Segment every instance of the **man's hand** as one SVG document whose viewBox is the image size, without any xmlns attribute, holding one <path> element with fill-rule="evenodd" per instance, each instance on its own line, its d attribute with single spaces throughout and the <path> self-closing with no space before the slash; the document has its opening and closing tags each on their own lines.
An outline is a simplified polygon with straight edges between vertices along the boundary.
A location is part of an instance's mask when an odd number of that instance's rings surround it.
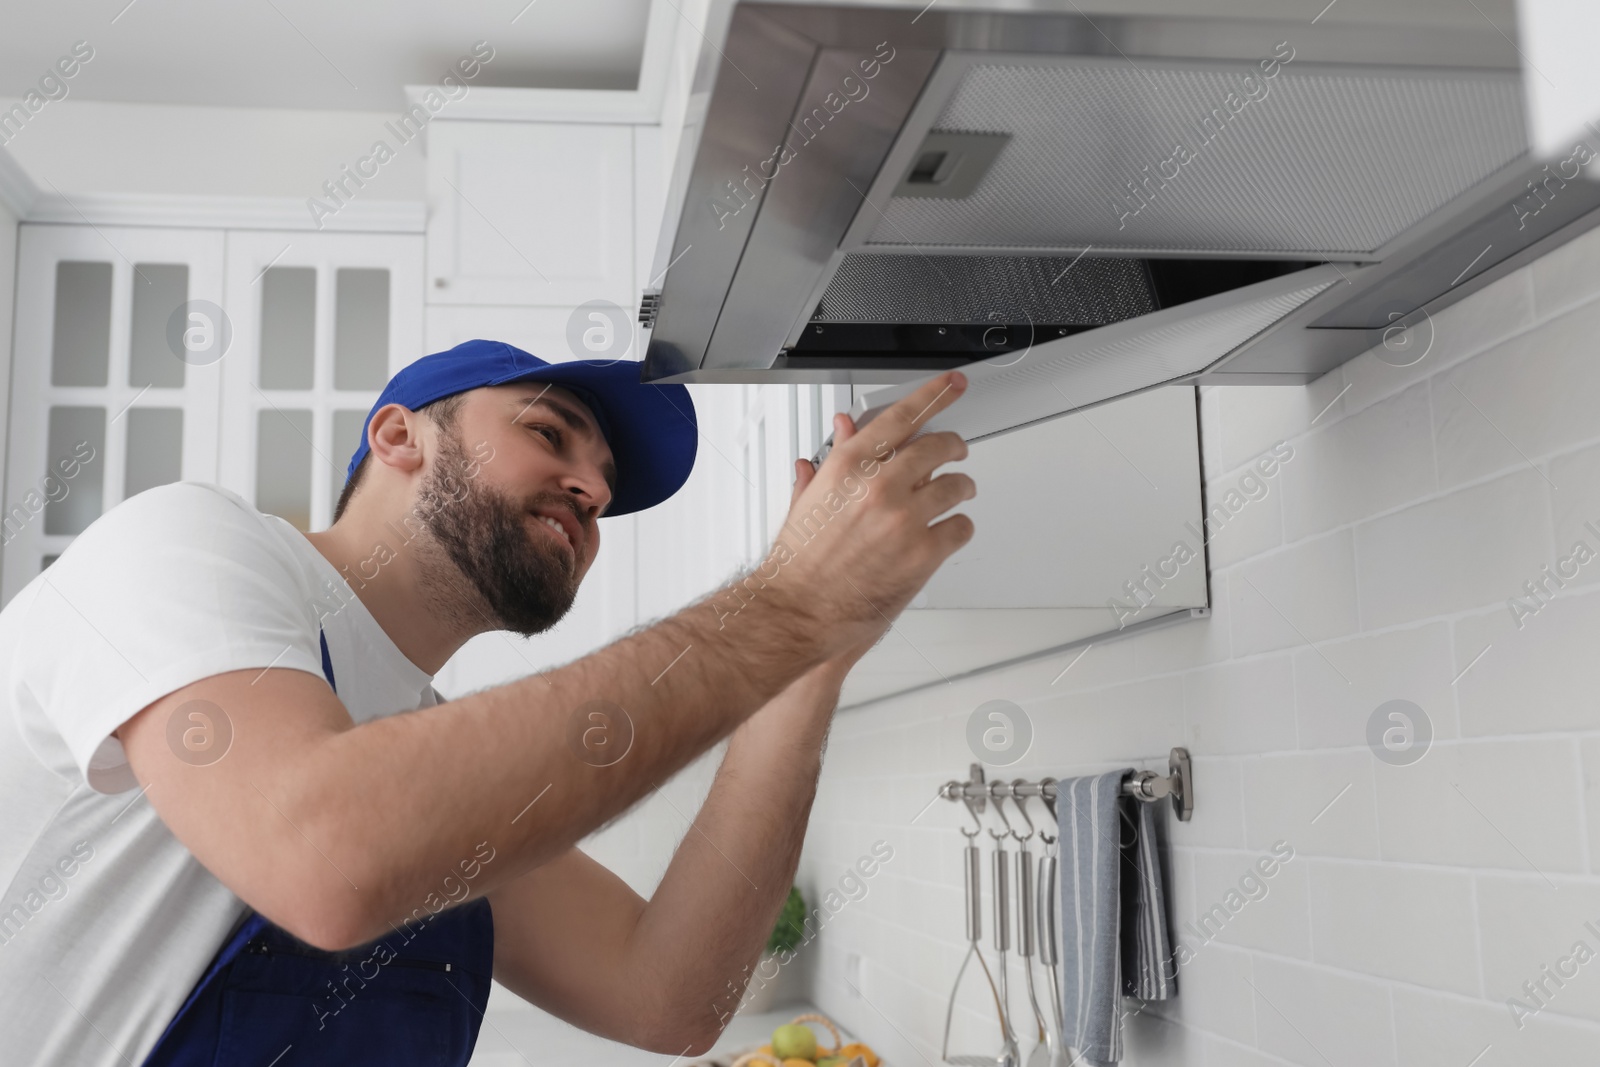
<svg viewBox="0 0 1600 1067">
<path fill-rule="evenodd" d="M 828 635 L 825 662 L 842 656 L 852 663 L 866 652 L 944 560 L 968 542 L 975 528 L 970 518 L 958 514 L 934 523 L 935 518 L 976 494 L 974 481 L 965 473 L 932 474 L 939 465 L 967 457 L 967 445 L 956 432 L 931 433 L 910 440 L 930 418 L 954 402 L 966 388 L 965 376 L 951 371 L 933 379 L 877 416 L 863 432 L 844 414 L 835 415 L 834 446 L 819 468 L 806 475 L 809 461 L 797 461 L 797 480 L 790 512 L 760 575 L 767 579 L 775 570 L 793 593 L 794 607 Z"/>
<path fill-rule="evenodd" d="M 836 686 L 841 686 L 850 669 L 881 639 L 881 632 L 863 639 L 857 644 L 821 662 L 795 682 L 796 686 L 806 681 L 826 683 L 830 682 Z M 790 512 L 791 516 L 801 495 L 816 476 L 817 468 L 809 459 L 800 458 L 795 461 L 794 483 L 791 496 Z M 847 415 L 840 413 L 834 416 L 835 440 L 840 440 L 854 432 L 853 423 Z"/>
</svg>

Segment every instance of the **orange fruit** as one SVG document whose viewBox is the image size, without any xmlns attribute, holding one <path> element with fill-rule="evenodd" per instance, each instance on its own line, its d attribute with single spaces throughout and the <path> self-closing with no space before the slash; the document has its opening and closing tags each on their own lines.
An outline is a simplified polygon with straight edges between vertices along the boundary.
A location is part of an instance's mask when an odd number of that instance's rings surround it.
<svg viewBox="0 0 1600 1067">
<path fill-rule="evenodd" d="M 857 1042 L 851 1042 L 843 1045 L 838 1051 L 838 1055 L 848 1058 L 853 1058 L 860 1055 L 868 1067 L 879 1067 L 880 1059 L 866 1044 Z"/>
</svg>

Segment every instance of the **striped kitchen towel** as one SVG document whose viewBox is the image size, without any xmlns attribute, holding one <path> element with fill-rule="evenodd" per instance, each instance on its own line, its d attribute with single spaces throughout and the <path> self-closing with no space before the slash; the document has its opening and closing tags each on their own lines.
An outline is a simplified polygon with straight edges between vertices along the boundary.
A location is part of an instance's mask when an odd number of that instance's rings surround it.
<svg viewBox="0 0 1600 1067">
<path fill-rule="evenodd" d="M 1057 805 L 1060 839 L 1061 944 L 1060 961 L 1063 1002 L 1063 1040 L 1091 1067 L 1110 1067 L 1122 1058 L 1120 996 L 1161 1001 L 1177 994 L 1156 838 L 1154 806 L 1121 795 L 1121 782 L 1132 772 L 1130 768 L 1094 776 L 1059 781 Z"/>
</svg>

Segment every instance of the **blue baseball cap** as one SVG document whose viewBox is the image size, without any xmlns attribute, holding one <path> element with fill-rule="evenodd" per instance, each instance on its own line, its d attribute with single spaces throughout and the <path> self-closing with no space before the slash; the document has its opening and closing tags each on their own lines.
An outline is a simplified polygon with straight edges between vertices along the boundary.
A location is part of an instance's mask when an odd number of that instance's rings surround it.
<svg viewBox="0 0 1600 1067">
<path fill-rule="evenodd" d="M 363 423 L 360 444 L 347 467 L 347 482 L 368 452 L 367 427 L 379 409 L 394 402 L 414 411 L 437 400 L 476 388 L 522 381 L 543 381 L 569 389 L 589 406 L 611 450 L 617 469 L 617 481 L 606 518 L 643 510 L 668 499 L 685 483 L 694 465 L 698 439 L 696 415 L 689 391 L 681 384 L 648 384 L 640 381 L 641 365 L 633 360 L 575 360 L 552 364 L 503 342 L 475 339 L 418 359 L 391 377 Z"/>
</svg>

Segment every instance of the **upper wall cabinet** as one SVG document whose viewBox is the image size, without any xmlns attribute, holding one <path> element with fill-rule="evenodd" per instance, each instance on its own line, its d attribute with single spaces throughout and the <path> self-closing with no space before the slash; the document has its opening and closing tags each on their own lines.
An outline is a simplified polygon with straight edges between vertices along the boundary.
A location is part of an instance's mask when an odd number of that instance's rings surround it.
<svg viewBox="0 0 1600 1067">
<path fill-rule="evenodd" d="M 600 298 L 629 309 L 634 306 L 633 252 L 634 234 L 633 135 L 632 126 L 555 123 L 440 121 L 429 126 L 427 273 L 428 298 L 431 303 L 573 307 Z"/>
<path fill-rule="evenodd" d="M 222 367 L 222 407 L 228 414 L 218 438 L 218 481 L 264 511 L 279 515 L 303 531 L 326 529 L 344 484 L 348 461 L 361 441 L 364 419 L 391 375 L 421 356 L 422 314 L 414 296 L 421 290 L 422 240 L 414 234 L 322 234 L 233 231 L 227 235 L 226 306 L 231 317 L 232 343 Z"/>
<path fill-rule="evenodd" d="M 219 356 L 225 344 L 223 273 L 225 235 L 219 230 L 23 225 L 18 250 L 16 321 L 3 529 L 4 561 L 3 597 L 6 601 L 65 549 L 74 537 L 113 505 L 145 489 L 176 480 L 217 480 Z"/>
</svg>

